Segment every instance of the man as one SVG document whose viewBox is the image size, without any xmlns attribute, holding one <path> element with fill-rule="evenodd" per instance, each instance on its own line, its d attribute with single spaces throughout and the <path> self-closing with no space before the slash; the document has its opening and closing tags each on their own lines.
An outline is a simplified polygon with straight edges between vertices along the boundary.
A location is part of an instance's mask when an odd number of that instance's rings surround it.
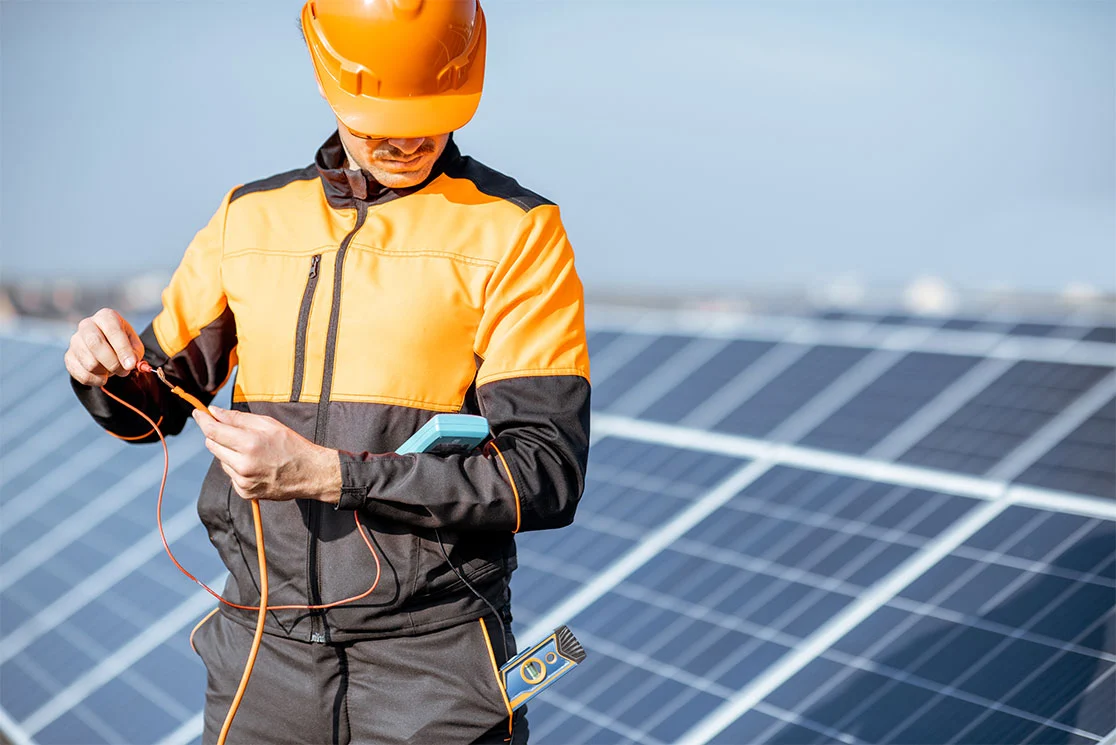
<svg viewBox="0 0 1116 745">
<path fill-rule="evenodd" d="M 269 606 L 297 606 L 268 612 L 263 645 L 228 741 L 248 743 L 410 743 L 527 742 L 526 718 L 510 709 L 495 672 L 513 653 L 507 581 L 515 567 L 514 532 L 567 525 L 582 493 L 587 455 L 589 389 L 581 288 L 556 206 L 459 152 L 451 134 L 470 120 L 479 102 L 485 59 L 485 20 L 477 1 L 310 0 L 302 10 L 301 22 L 321 91 L 336 115 L 339 130 L 319 150 L 314 165 L 234 188 L 190 245 L 163 296 L 163 310 L 140 335 L 108 308 L 80 323 L 64 359 L 78 397 L 99 423 L 119 436 L 146 443 L 157 437 L 139 417 L 104 396 L 102 387 L 143 408 L 168 434 L 181 431 L 192 411 L 151 374 L 132 373 L 141 358 L 207 404 L 235 372 L 232 409 L 193 414 L 215 458 L 199 495 L 198 512 L 230 573 L 223 597 L 239 605 L 259 604 L 256 550 L 249 500 L 260 500 L 270 583 Z M 214 743 L 248 656 L 256 613 L 223 606 L 193 637 L 208 670 L 204 740 Z M 487 416 L 493 439 L 472 453 L 446 456 L 391 453 L 439 411 Z M 303 610 L 361 594 L 377 574 L 354 518 L 356 510 L 382 561 L 381 579 L 371 596 L 324 610 Z"/>
</svg>

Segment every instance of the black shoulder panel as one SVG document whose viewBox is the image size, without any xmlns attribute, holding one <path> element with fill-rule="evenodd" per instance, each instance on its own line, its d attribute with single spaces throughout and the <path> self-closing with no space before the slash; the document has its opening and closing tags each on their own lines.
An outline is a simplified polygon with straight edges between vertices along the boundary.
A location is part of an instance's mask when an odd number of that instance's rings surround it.
<svg viewBox="0 0 1116 745">
<path fill-rule="evenodd" d="M 242 185 L 233 191 L 229 198 L 230 203 L 248 194 L 278 189 L 296 181 L 318 179 L 319 175 L 318 169 L 313 165 L 299 169 L 296 169 Z"/>
<path fill-rule="evenodd" d="M 526 212 L 541 205 L 553 205 L 553 202 L 521 186 L 517 181 L 482 164 L 470 157 L 466 156 L 457 159 L 446 167 L 445 174 L 450 177 L 466 179 L 472 182 L 478 190 L 485 194 L 508 201 L 518 206 Z"/>
</svg>

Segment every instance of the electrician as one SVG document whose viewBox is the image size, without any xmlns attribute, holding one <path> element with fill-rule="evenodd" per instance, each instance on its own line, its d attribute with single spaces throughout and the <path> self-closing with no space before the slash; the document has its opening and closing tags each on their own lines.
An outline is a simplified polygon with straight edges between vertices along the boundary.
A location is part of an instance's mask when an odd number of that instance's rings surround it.
<svg viewBox="0 0 1116 745">
<path fill-rule="evenodd" d="M 318 149 L 314 164 L 233 188 L 189 246 L 162 297 L 162 310 L 141 334 L 109 308 L 79 322 L 64 359 L 78 397 L 100 426 L 138 443 L 157 439 L 141 418 L 103 395 L 102 387 L 143 408 L 167 433 L 178 433 L 193 415 L 214 457 L 198 499 L 198 513 L 230 574 L 223 596 L 241 605 L 260 603 L 250 500 L 261 500 L 272 606 L 323 605 L 367 590 L 376 568 L 352 517 L 356 509 L 384 563 L 377 590 L 360 601 L 324 610 L 269 610 L 262 647 L 229 741 L 248 743 L 523 743 L 528 739 L 523 709 L 511 712 L 496 671 L 512 654 L 509 578 L 516 565 L 514 533 L 569 525 L 583 489 L 588 447 L 590 389 L 581 288 L 557 206 L 459 151 L 452 134 L 471 119 L 481 98 L 486 43 L 484 15 L 477 0 L 309 0 L 300 19 L 320 90 L 336 117 L 338 130 Z M 193 641 L 208 670 L 204 742 L 215 742 L 250 648 L 257 613 L 223 606 L 195 630 Z M 493 438 L 471 454 L 394 456 L 393 450 L 441 411 L 480 414 L 488 418 Z M 142 358 L 206 404 L 232 378 L 232 408 L 196 414 L 152 375 L 130 375 Z"/>
</svg>

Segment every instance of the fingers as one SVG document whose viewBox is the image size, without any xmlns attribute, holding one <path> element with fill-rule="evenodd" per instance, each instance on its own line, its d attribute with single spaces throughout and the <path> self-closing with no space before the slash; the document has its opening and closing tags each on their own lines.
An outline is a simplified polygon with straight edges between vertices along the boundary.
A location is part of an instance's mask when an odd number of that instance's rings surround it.
<svg viewBox="0 0 1116 745">
<path fill-rule="evenodd" d="M 211 439 L 207 438 L 205 444 L 208 450 L 221 462 L 222 466 L 231 477 L 234 473 L 239 477 L 247 471 L 249 466 L 249 461 L 245 456 Z"/>
<path fill-rule="evenodd" d="M 81 384 L 93 387 L 101 387 L 107 382 L 109 374 L 84 347 L 76 347 L 71 340 L 71 346 L 64 355 L 64 361 L 67 372 Z"/>
<path fill-rule="evenodd" d="M 213 454 L 228 477 L 238 495 L 245 499 L 252 498 L 251 491 L 256 483 L 248 476 L 252 465 L 251 461 L 247 456 L 219 443 L 207 436 L 205 443 L 206 448 Z M 203 417 L 196 413 L 195 418 L 199 422 L 199 426 L 211 428 L 211 423 L 215 423 L 211 417 Z"/>
<path fill-rule="evenodd" d="M 257 465 L 250 457 L 227 448 L 207 438 L 206 443 L 207 448 L 216 457 L 222 469 L 228 477 L 235 491 L 241 498 L 250 500 L 264 498 L 265 483 L 256 476 Z"/>
<path fill-rule="evenodd" d="M 243 429 L 264 430 L 269 429 L 276 420 L 271 417 L 259 415 L 241 411 L 210 406 L 210 415 L 219 422 Z"/>
<path fill-rule="evenodd" d="M 251 452 L 255 445 L 255 438 L 251 432 L 221 421 L 214 417 L 211 412 L 208 414 L 195 409 L 192 416 L 207 438 L 228 449 L 241 453 Z"/>
<path fill-rule="evenodd" d="M 77 334 L 79 341 L 79 349 L 83 348 L 89 354 L 82 357 L 91 356 L 100 367 L 112 374 L 120 374 L 124 372 L 116 353 L 108 342 L 99 326 L 92 318 L 86 318 L 79 323 Z"/>
<path fill-rule="evenodd" d="M 221 468 L 229 478 L 234 489 L 239 496 L 245 499 L 252 499 L 252 494 L 253 482 L 249 479 L 240 475 L 236 470 L 221 461 Z"/>
<path fill-rule="evenodd" d="M 108 343 L 112 347 L 125 369 L 132 370 L 135 366 L 137 360 L 143 359 L 143 344 L 132 325 L 114 310 L 107 308 L 103 308 L 94 313 L 93 317 Z"/>
<path fill-rule="evenodd" d="M 143 351 L 143 346 L 131 325 L 116 312 L 105 307 L 92 317 L 123 369 L 127 372 L 133 369 L 138 359 L 142 359 Z"/>
<path fill-rule="evenodd" d="M 143 346 L 134 330 L 116 311 L 104 308 L 92 316 L 82 320 L 71 338 L 65 361 L 68 372 L 82 384 L 100 386 L 104 385 L 110 375 L 128 375 L 134 368 L 137 360 L 142 357 Z"/>
</svg>

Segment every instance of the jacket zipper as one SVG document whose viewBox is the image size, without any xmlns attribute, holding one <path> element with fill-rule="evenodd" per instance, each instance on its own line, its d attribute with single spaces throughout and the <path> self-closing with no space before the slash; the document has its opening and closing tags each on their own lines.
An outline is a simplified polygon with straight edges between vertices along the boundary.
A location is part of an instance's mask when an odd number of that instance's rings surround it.
<svg viewBox="0 0 1116 745">
<path fill-rule="evenodd" d="M 300 307 L 295 338 L 295 362 L 290 402 L 299 402 L 304 374 L 306 337 L 309 318 L 318 278 L 321 254 L 315 254 L 311 259 L 310 269 Z"/>
<path fill-rule="evenodd" d="M 334 262 L 334 278 L 321 388 L 317 411 L 313 442 L 324 445 L 323 438 L 327 435 L 328 419 L 328 403 L 331 392 L 340 306 L 344 261 L 350 243 L 362 226 L 367 216 L 367 204 L 358 200 L 356 221 L 353 228 L 342 241 Z M 322 504 L 313 500 L 309 505 L 310 529 L 308 533 L 308 596 L 310 605 L 321 605 L 318 546 Z M 321 643 L 329 641 L 324 629 L 324 611 L 310 611 L 311 641 Z"/>
</svg>

